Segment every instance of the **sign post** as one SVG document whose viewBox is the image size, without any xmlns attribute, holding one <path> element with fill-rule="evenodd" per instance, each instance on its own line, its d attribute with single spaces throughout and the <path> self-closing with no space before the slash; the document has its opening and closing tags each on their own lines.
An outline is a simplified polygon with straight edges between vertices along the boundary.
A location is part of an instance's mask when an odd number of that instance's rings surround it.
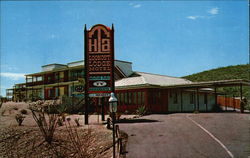
<svg viewBox="0 0 250 158">
<path fill-rule="evenodd" d="M 114 44 L 113 46 L 114 40 L 114 34 L 113 23 L 112 26 L 112 30 L 108 27 L 101 24 L 97 24 L 90 28 L 90 30 L 87 30 L 86 25 L 84 30 L 85 42 L 85 56 L 84 54 L 85 60 L 84 64 L 85 66 L 85 120 L 85 124 L 88 124 L 88 114 L 89 98 L 94 97 L 109 97 L 111 92 L 114 92 Z"/>
</svg>

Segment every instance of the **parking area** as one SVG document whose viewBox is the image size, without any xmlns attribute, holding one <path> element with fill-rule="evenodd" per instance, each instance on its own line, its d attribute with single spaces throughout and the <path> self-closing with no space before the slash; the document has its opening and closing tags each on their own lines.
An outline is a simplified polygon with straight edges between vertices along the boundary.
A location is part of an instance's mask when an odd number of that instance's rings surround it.
<svg viewBox="0 0 250 158">
<path fill-rule="evenodd" d="M 128 135 L 127 153 L 126 158 L 204 158 L 233 158 L 231 157 L 240 158 L 248 158 L 250 155 L 250 114 L 230 113 L 202 113 L 198 114 L 178 113 L 180 114 L 156 115 L 150 115 L 139 118 L 136 122 L 123 123 L 119 123 L 120 129 L 125 131 Z"/>
</svg>

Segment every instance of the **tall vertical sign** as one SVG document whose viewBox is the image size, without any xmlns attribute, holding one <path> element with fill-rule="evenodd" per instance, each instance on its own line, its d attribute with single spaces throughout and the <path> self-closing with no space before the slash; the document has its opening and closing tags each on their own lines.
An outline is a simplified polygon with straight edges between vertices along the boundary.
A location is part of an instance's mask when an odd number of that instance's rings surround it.
<svg viewBox="0 0 250 158">
<path fill-rule="evenodd" d="M 89 97 L 108 97 L 112 91 L 114 93 L 114 33 L 113 24 L 111 29 L 108 27 L 101 24 L 96 24 L 88 31 L 85 24 L 85 57 L 85 78 L 86 82 L 85 87 L 85 124 L 88 124 L 88 109 Z"/>
</svg>

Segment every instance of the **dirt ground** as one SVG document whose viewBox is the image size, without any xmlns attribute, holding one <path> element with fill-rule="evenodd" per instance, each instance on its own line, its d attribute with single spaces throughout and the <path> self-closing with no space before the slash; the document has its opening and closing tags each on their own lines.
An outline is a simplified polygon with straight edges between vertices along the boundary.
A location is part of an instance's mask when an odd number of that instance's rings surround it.
<svg viewBox="0 0 250 158">
<path fill-rule="evenodd" d="M 13 158 L 18 157 L 38 158 L 51 157 L 79 157 L 104 158 L 108 158 L 112 157 L 112 131 L 107 130 L 105 126 L 101 124 L 101 117 L 94 116 L 90 116 L 89 119 L 90 125 L 84 125 L 83 121 L 85 116 L 81 115 L 67 115 L 66 118 L 71 118 L 71 121 L 67 121 L 63 122 L 64 126 L 58 126 L 55 131 L 54 138 L 51 144 L 45 142 L 42 134 L 33 118 L 32 113 L 28 108 L 28 103 L 21 102 L 21 103 L 8 102 L 3 104 L 0 110 L 0 157 L 6 158 L 9 157 Z M 27 110 L 27 113 L 21 126 L 19 126 L 15 119 L 16 114 L 20 113 L 23 109 Z M 74 121 L 75 118 L 79 118 L 80 127 L 77 127 Z M 97 122 L 99 117 L 99 123 Z M 67 124 L 67 129 L 65 124 Z M 82 150 L 81 152 L 78 150 Z M 78 154 L 82 153 L 82 155 Z"/>
</svg>

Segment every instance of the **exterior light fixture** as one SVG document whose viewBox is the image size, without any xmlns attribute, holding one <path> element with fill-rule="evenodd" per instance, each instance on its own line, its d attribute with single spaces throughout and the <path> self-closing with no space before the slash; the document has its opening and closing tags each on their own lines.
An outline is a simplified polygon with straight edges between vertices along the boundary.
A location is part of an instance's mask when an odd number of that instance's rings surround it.
<svg viewBox="0 0 250 158">
<path fill-rule="evenodd" d="M 112 115 L 112 120 L 113 136 L 113 158 L 115 158 L 115 114 L 117 111 L 117 103 L 118 101 L 113 92 L 112 92 L 110 97 L 109 100 L 109 109 Z"/>
<path fill-rule="evenodd" d="M 113 92 L 112 92 L 110 97 L 109 100 L 109 109 L 111 113 L 116 113 L 117 111 L 117 103 L 118 101 Z"/>
</svg>

